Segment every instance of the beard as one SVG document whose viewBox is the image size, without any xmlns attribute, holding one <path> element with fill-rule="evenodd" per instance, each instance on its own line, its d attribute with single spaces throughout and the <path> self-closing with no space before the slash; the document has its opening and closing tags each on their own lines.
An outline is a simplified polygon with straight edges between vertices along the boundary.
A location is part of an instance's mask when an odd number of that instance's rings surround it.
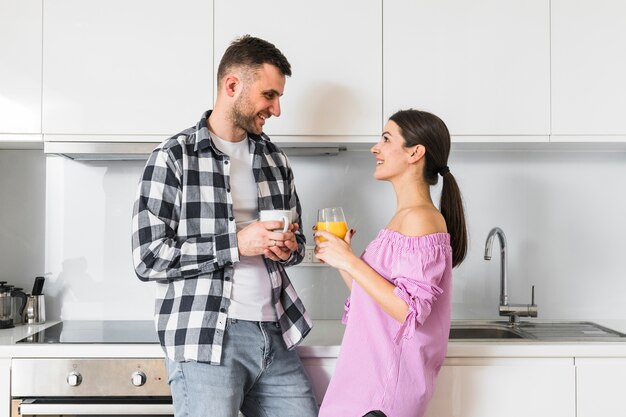
<svg viewBox="0 0 626 417">
<path fill-rule="evenodd" d="M 241 95 L 236 100 L 231 111 L 231 118 L 234 125 L 239 128 L 244 130 L 244 131 L 258 135 L 262 133 L 262 129 L 257 128 L 257 115 L 252 106 L 246 98 L 246 91 L 242 91 Z"/>
</svg>

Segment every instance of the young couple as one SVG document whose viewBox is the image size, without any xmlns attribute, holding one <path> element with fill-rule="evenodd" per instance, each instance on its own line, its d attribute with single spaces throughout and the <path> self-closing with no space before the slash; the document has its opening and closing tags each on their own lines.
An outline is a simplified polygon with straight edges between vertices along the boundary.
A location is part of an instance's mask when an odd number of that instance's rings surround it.
<svg viewBox="0 0 626 417">
<path fill-rule="evenodd" d="M 205 112 L 198 124 L 164 141 L 151 154 L 140 181 L 133 216 L 133 262 L 139 279 L 156 283 L 155 325 L 165 354 L 176 417 L 237 417 L 239 410 L 247 417 L 346 417 L 378 416 L 405 417 L 423 415 L 446 351 L 449 328 L 452 268 L 461 263 L 466 254 L 467 238 L 460 192 L 447 164 L 451 140 L 445 124 L 435 115 L 415 110 L 399 111 L 390 117 L 378 142 L 372 148 L 375 179 L 392 182 L 396 195 L 396 213 L 358 258 L 350 246 L 353 230 L 342 240 L 321 230 L 315 233 L 317 258 L 338 269 L 351 293 L 344 317 L 346 329 L 336 370 L 320 409 L 295 348 L 313 326 L 284 269 L 301 261 L 304 254 L 301 209 L 287 156 L 262 132 L 266 119 L 280 116 L 280 99 L 292 67 L 275 45 L 248 35 L 234 41 L 222 57 L 217 73 L 218 87 L 214 110 Z M 258 220 L 260 210 L 291 210 L 294 221 L 286 232 L 275 232 L 283 223 Z M 429 190 L 442 176 L 443 183 L 439 210 L 433 202 Z"/>
</svg>

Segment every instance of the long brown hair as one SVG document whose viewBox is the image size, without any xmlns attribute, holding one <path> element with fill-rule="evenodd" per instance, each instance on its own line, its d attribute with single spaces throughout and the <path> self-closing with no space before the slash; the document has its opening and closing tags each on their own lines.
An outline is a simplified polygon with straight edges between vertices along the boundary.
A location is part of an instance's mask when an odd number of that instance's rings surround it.
<svg viewBox="0 0 626 417">
<path fill-rule="evenodd" d="M 453 268 L 462 263 L 467 253 L 467 232 L 463 205 L 460 190 L 454 176 L 450 171 L 447 164 L 451 145 L 450 135 L 447 127 L 443 121 L 435 115 L 427 112 L 411 109 L 398 111 L 389 118 L 398 125 L 405 142 L 404 147 L 411 147 L 422 144 L 426 149 L 423 175 L 425 182 L 432 186 L 437 184 L 440 173 L 443 179 L 440 203 L 440 211 L 444 218 L 451 238 L 451 244 L 453 256 Z"/>
</svg>

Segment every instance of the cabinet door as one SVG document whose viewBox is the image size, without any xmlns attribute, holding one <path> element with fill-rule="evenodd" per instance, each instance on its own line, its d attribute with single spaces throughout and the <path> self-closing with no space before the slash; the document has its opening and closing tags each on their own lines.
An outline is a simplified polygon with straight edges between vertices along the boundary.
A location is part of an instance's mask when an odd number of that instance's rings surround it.
<svg viewBox="0 0 626 417">
<path fill-rule="evenodd" d="M 493 358 L 452 358 L 446 360 L 438 376 L 436 389 L 427 411 L 426 417 L 500 417 L 505 415 L 509 417 L 524 417 L 528 416 L 547 417 L 572 417 L 576 416 L 575 403 L 575 370 L 572 359 L 516 358 L 507 359 Z"/>
<path fill-rule="evenodd" d="M 553 134 L 558 135 L 621 135 L 621 138 L 606 137 L 597 140 L 609 141 L 618 140 L 626 141 L 626 119 L 623 112 L 626 107 L 626 55 L 626 2 L 619 0 L 551 0 L 552 38 L 552 118 Z"/>
<path fill-rule="evenodd" d="M 518 136 L 507 140 L 524 141 L 547 141 L 550 130 L 550 108 L 549 85 L 550 63 L 549 40 L 549 2 L 545 0 L 479 0 L 470 2 L 462 0 L 403 0 L 384 2 L 384 35 L 383 56 L 384 114 L 386 118 L 398 110 L 412 107 L 433 112 L 445 121 L 452 135 L 499 135 Z M 485 137 L 468 140 L 494 140 Z"/>
<path fill-rule="evenodd" d="M 44 5 L 44 40 L 43 132 L 50 134 L 141 134 L 172 135 L 196 123 L 203 111 L 212 106 L 212 2 L 204 0 L 180 0 L 175 2 L 164 0 L 45 0 Z"/>
<path fill-rule="evenodd" d="M 626 378 L 626 358 L 594 358 L 582 359 L 576 358 L 577 417 L 620 416 L 625 416 L 624 403 L 624 382 Z"/>
<path fill-rule="evenodd" d="M 306 372 L 313 386 L 313 390 L 318 404 L 321 404 L 322 401 L 336 366 L 337 359 L 331 358 L 303 358 L 302 361 Z"/>
<path fill-rule="evenodd" d="M 42 54 L 42 0 L 0 0 L 0 134 L 6 133 L 15 134 L 41 133 L 41 88 Z"/>
<path fill-rule="evenodd" d="M 222 0 L 215 3 L 215 65 L 216 69 L 224 51 L 235 38 L 247 34 L 262 38 L 276 45 L 291 63 L 293 76 L 287 79 L 284 95 L 281 101 L 282 114 L 280 118 L 268 120 L 265 132 L 271 135 L 380 135 L 382 110 L 382 35 L 381 0 L 321 0 L 313 2 L 303 2 L 287 0 L 276 0 L 270 4 L 248 0 Z"/>
<path fill-rule="evenodd" d="M 10 358 L 0 358 L 0 415 L 11 415 L 10 412 L 10 366 L 11 362 Z"/>
</svg>

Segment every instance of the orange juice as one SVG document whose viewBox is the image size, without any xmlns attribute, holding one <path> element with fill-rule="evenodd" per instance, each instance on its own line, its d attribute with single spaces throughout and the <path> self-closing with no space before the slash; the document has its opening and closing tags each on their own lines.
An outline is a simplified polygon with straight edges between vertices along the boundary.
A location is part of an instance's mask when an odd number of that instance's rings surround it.
<svg viewBox="0 0 626 417">
<path fill-rule="evenodd" d="M 323 230 L 329 232 L 338 237 L 342 239 L 344 238 L 348 230 L 346 222 L 317 222 L 317 231 Z M 326 239 L 319 237 L 320 241 L 326 241 Z"/>
</svg>

